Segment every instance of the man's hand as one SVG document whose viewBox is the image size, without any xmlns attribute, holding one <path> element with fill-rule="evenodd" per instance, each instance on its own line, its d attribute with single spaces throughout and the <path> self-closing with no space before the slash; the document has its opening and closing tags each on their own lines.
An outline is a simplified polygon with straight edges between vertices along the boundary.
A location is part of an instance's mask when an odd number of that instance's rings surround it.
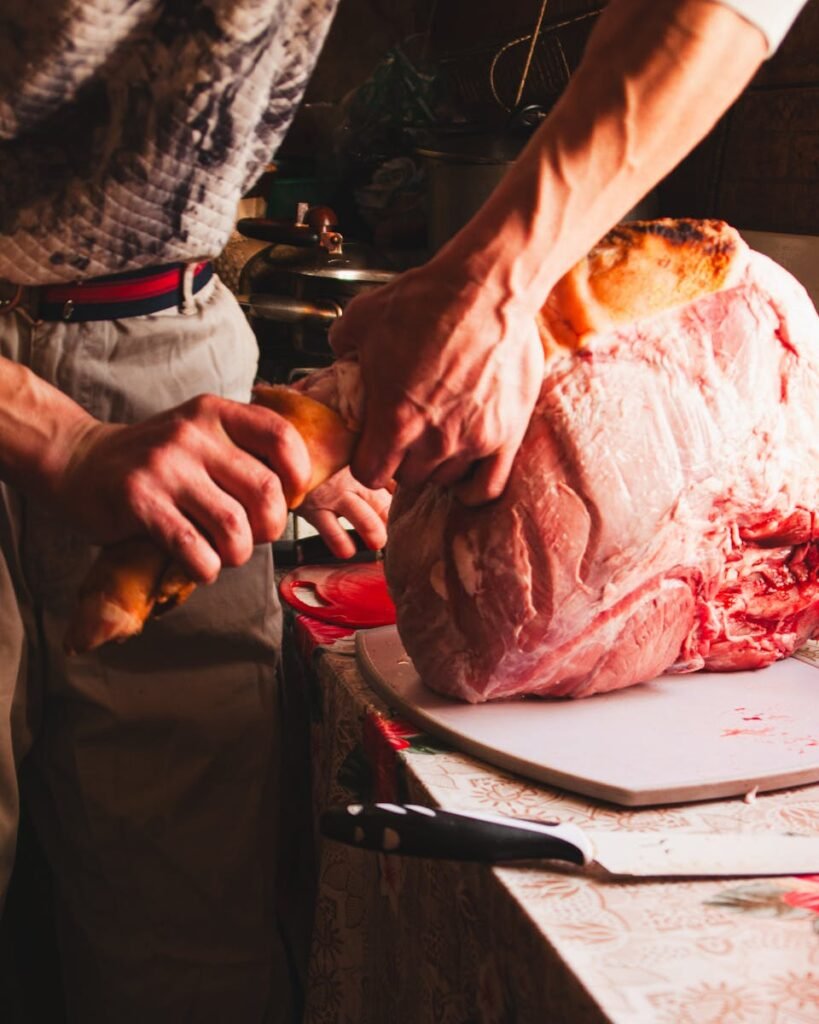
<svg viewBox="0 0 819 1024">
<path fill-rule="evenodd" d="M 99 543 L 109 543 L 145 531 L 198 581 L 214 580 L 222 566 L 242 565 L 250 556 L 254 545 L 276 539 L 284 529 L 287 512 L 286 494 L 301 493 L 310 475 L 310 459 L 299 432 L 270 409 L 203 395 L 176 408 L 131 426 L 111 425 L 92 420 L 87 424 L 54 488 L 54 496 L 69 521 Z"/>
<path fill-rule="evenodd" d="M 610 0 L 591 35 L 582 61 L 558 102 L 481 209 L 429 263 L 352 302 L 332 330 L 331 343 L 338 354 L 358 351 L 366 393 L 364 434 L 353 464 L 353 473 L 372 487 L 394 476 L 402 483 L 461 481 L 460 496 L 472 504 L 500 494 L 541 386 L 542 359 L 534 319 L 555 283 L 701 139 L 742 90 L 765 56 L 767 46 L 760 30 L 726 6 L 703 0 Z"/>
<path fill-rule="evenodd" d="M 351 558 L 355 553 L 355 544 L 339 521 L 339 517 L 345 517 L 371 550 L 378 550 L 386 544 L 386 522 L 391 500 L 391 491 L 386 488 L 370 490 L 357 481 L 347 468 L 330 478 L 312 492 L 298 509 L 298 514 L 315 527 L 332 553 L 339 558 Z"/>
<path fill-rule="evenodd" d="M 365 485 L 380 487 L 393 477 L 403 484 L 415 485 L 428 480 L 443 484 L 460 483 L 459 496 L 468 503 L 479 503 L 500 496 L 531 415 L 543 378 L 543 354 L 532 311 L 472 282 L 458 283 L 460 275 L 449 272 L 435 261 L 351 302 L 331 332 L 330 341 L 337 354 L 358 352 L 366 396 L 363 433 L 352 466 L 353 472 Z"/>
</svg>

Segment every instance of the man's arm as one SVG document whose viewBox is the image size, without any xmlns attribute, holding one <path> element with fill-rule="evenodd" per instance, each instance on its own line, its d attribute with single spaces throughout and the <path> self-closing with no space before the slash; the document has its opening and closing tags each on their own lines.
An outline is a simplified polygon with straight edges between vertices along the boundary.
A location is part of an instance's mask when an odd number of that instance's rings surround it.
<svg viewBox="0 0 819 1024">
<path fill-rule="evenodd" d="M 337 352 L 358 350 L 367 393 L 365 431 L 352 469 L 363 482 L 376 486 L 394 475 L 407 484 L 431 479 L 448 484 L 471 476 L 460 488 L 464 500 L 478 503 L 501 493 L 539 391 L 543 359 L 533 318 L 554 284 L 586 251 L 700 141 L 745 86 L 766 56 L 767 44 L 761 31 L 730 9 L 705 0 L 612 0 L 597 24 L 580 65 L 559 102 L 484 207 L 429 263 L 352 302 L 330 337 Z"/>
<path fill-rule="evenodd" d="M 64 472 L 75 444 L 94 423 L 93 418 L 74 402 L 23 366 L 0 357 L 0 479 L 31 495 L 47 500 L 54 498 L 54 482 Z"/>
<path fill-rule="evenodd" d="M 500 292 L 519 296 L 538 308 L 553 285 L 618 220 L 689 153 L 742 91 L 766 55 L 766 42 L 760 31 L 734 12 L 709 0 L 689 0 L 659 4 L 644 0 L 615 0 L 603 15 L 569 88 L 518 162 L 483 209 L 442 258 L 447 262 L 469 264 L 473 276 L 482 278 Z"/>
<path fill-rule="evenodd" d="M 70 524 L 100 544 L 147 533 L 198 580 L 214 579 L 222 565 L 239 565 L 249 557 L 254 544 L 272 540 L 282 533 L 287 513 L 284 494 L 303 490 L 310 475 L 310 460 L 300 433 L 280 416 L 266 408 L 205 395 L 133 426 L 101 424 L 65 395 L 22 366 L 0 358 L 0 477 L 21 491 L 51 504 Z"/>
</svg>

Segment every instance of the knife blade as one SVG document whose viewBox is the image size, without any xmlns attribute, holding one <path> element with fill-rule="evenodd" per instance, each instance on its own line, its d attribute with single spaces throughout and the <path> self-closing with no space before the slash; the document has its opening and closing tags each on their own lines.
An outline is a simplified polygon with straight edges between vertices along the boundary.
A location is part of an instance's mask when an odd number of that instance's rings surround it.
<svg viewBox="0 0 819 1024">
<path fill-rule="evenodd" d="M 741 877 L 819 874 L 819 837 L 766 832 L 718 834 L 675 832 L 588 832 L 571 823 L 534 821 L 473 812 L 444 810 L 413 804 L 375 803 L 333 807 L 321 814 L 320 827 L 324 836 L 350 845 L 383 853 L 491 863 L 519 860 L 545 859 L 568 862 L 583 867 L 596 866 L 617 877 Z"/>
</svg>

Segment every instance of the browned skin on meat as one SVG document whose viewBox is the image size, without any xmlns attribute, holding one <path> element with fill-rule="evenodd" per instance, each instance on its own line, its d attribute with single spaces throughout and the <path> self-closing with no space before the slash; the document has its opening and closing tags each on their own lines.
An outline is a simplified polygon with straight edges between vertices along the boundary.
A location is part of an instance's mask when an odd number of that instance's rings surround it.
<svg viewBox="0 0 819 1024">
<path fill-rule="evenodd" d="M 743 244 L 736 230 L 720 220 L 662 219 L 621 224 L 611 231 L 557 283 L 540 312 L 539 329 L 547 356 L 561 348 L 578 349 L 587 335 L 654 315 L 666 309 L 682 305 L 725 287 L 736 255 Z"/>
<path fill-rule="evenodd" d="M 300 494 L 284 494 L 289 509 L 296 509 L 308 494 L 331 476 L 349 464 L 358 437 L 357 433 L 349 429 L 337 413 L 326 405 L 289 387 L 276 385 L 261 385 L 254 388 L 253 401 L 271 409 L 289 421 L 299 432 L 307 445 L 311 461 L 311 476 L 306 490 Z"/>
</svg>

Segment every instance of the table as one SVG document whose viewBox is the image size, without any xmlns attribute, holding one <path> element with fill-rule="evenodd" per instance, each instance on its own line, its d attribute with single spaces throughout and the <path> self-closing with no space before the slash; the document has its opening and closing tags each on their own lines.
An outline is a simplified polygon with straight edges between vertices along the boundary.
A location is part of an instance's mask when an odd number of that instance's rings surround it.
<svg viewBox="0 0 819 1024">
<path fill-rule="evenodd" d="M 499 1024 L 539 1022 L 562 1024 L 802 1024 L 819 1021 L 819 877 L 743 880 L 611 882 L 573 871 L 546 871 L 532 864 L 504 868 L 383 856 L 316 839 L 314 870 L 315 917 L 307 969 L 305 1024 Z M 819 785 L 755 797 L 646 809 L 620 808 L 526 781 L 452 750 L 396 718 L 362 678 L 346 631 L 321 628 L 297 616 L 290 622 L 291 661 L 286 693 L 309 722 L 313 823 L 323 807 L 348 801 L 396 799 L 531 817 L 559 818 L 600 829 L 773 830 L 812 833 L 819 827 Z"/>
</svg>

